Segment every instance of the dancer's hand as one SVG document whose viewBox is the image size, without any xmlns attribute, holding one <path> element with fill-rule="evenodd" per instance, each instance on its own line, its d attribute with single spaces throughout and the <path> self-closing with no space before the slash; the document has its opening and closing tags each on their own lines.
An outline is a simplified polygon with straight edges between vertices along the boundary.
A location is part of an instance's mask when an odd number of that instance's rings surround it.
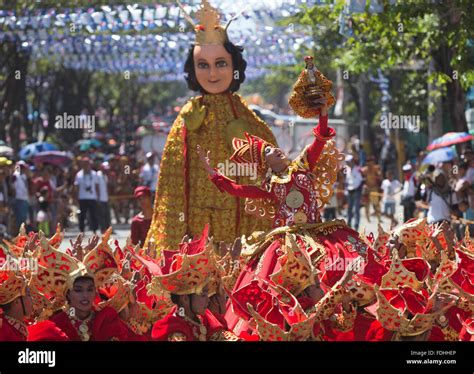
<svg viewBox="0 0 474 374">
<path fill-rule="evenodd" d="M 240 257 L 242 249 L 242 245 L 241 238 L 236 238 L 234 242 L 230 251 L 231 252 L 231 256 L 233 260 L 238 260 Z"/>
<path fill-rule="evenodd" d="M 209 152 L 208 150 L 206 155 L 204 151 L 198 144 L 197 148 L 197 152 L 202 163 L 207 172 L 210 176 L 214 176 L 216 173 L 216 172 L 210 165 L 210 158 L 209 160 L 210 150 Z"/>
<path fill-rule="evenodd" d="M 191 131 L 196 131 L 200 127 L 204 120 L 206 115 L 206 107 L 203 105 L 201 105 L 198 99 L 191 99 L 191 107 L 183 111 L 182 116 L 184 120 L 187 129 Z"/>
</svg>

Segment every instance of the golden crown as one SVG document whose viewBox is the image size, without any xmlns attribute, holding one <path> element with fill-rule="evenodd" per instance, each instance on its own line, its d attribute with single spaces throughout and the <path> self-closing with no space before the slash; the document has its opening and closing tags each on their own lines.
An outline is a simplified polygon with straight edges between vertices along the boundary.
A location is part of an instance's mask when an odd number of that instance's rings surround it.
<svg viewBox="0 0 474 374">
<path fill-rule="evenodd" d="M 300 247 L 296 241 L 296 236 L 293 234 L 287 233 L 285 239 L 285 244 L 283 247 L 284 254 L 278 258 L 281 268 L 275 273 L 270 276 L 271 279 L 274 283 L 283 287 L 290 291 L 293 295 L 297 295 L 310 285 L 314 283 L 314 277 L 320 272 L 314 268 L 310 260 Z"/>
<path fill-rule="evenodd" d="M 220 19 L 221 17 L 218 10 L 211 5 L 207 0 L 202 0 L 201 2 L 200 9 L 195 13 L 198 20 L 198 24 L 195 23 L 179 1 L 177 1 L 184 14 L 185 19 L 193 26 L 196 36 L 195 45 L 223 45 L 228 39 L 227 30 L 231 22 L 237 18 L 246 8 L 236 16 L 229 21 L 224 28 L 220 23 Z"/>
</svg>

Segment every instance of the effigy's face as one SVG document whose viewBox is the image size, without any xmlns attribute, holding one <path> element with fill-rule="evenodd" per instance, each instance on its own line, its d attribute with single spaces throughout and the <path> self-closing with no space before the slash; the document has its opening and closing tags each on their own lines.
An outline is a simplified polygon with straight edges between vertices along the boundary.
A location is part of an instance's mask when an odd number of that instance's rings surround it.
<svg viewBox="0 0 474 374">
<path fill-rule="evenodd" d="M 233 79 L 233 70 L 232 57 L 226 50 L 223 45 L 199 45 L 194 47 L 194 66 L 196 77 L 198 82 L 205 91 L 210 94 L 217 94 L 225 92 L 229 89 Z"/>
</svg>

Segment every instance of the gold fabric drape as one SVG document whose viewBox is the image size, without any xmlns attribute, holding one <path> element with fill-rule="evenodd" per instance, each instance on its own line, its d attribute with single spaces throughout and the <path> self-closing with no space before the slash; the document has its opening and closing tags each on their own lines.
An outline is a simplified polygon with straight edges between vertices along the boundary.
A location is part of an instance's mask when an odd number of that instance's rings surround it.
<svg viewBox="0 0 474 374">
<path fill-rule="evenodd" d="M 214 237 L 214 241 L 232 242 L 238 236 L 249 235 L 255 230 L 265 230 L 271 228 L 271 222 L 258 220 L 244 212 L 244 199 L 239 199 L 220 192 L 208 178 L 196 152 L 198 143 L 204 150 L 210 150 L 211 165 L 216 168 L 219 163 L 225 163 L 234 152 L 228 135 L 243 137 L 246 131 L 276 145 L 276 141 L 269 127 L 251 111 L 240 95 L 232 93 L 205 95 L 199 99 L 206 108 L 206 116 L 201 126 L 195 131 L 186 130 L 186 148 L 184 141 L 184 128 L 183 111 L 189 110 L 189 103 L 185 105 L 175 121 L 168 136 L 161 163 L 161 169 L 156 192 L 153 219 L 145 243 L 145 248 L 150 240 L 156 242 L 158 254 L 162 249 L 176 250 L 184 234 L 196 235 L 201 233 L 206 223 L 210 223 L 210 235 Z M 184 152 L 187 147 L 188 161 L 188 215 L 186 216 L 185 160 Z M 250 178 L 226 175 L 242 184 L 256 184 Z M 240 205 L 238 217 L 238 204 Z"/>
</svg>

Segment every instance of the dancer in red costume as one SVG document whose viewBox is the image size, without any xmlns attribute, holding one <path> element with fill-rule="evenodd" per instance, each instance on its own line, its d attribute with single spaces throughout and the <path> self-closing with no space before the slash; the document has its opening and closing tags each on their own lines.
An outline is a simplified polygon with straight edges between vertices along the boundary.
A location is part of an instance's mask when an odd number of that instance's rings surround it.
<svg viewBox="0 0 474 374">
<path fill-rule="evenodd" d="M 28 332 L 25 319 L 31 315 L 32 311 L 32 302 L 27 285 L 27 280 L 21 271 L 13 271 L 5 269 L 0 269 L 0 341 L 23 341 L 27 340 Z"/>
<path fill-rule="evenodd" d="M 208 308 L 209 304 L 209 295 L 214 293 L 218 282 L 215 281 L 218 271 L 216 260 L 213 250 L 212 241 L 208 241 L 209 225 L 206 225 L 200 238 L 189 242 L 185 241 L 181 243 L 179 251 L 162 251 L 163 261 L 159 271 L 154 273 L 149 289 L 151 294 L 161 294 L 165 291 L 169 293 L 172 301 L 175 305 L 167 316 L 154 323 L 151 336 L 153 340 L 164 341 L 234 341 L 239 339 L 225 328 Z"/>
<path fill-rule="evenodd" d="M 335 130 L 327 127 L 327 98 L 323 97 L 314 102 L 320 109 L 319 125 L 312 131 L 316 139 L 294 161 L 290 161 L 281 150 L 257 137 L 247 134 L 245 140 L 235 138 L 233 142 L 235 150 L 231 160 L 239 164 L 248 164 L 256 166 L 259 175 L 265 179 L 261 188 L 256 186 L 240 185 L 224 176 L 210 166 L 210 152 L 205 153 L 198 145 L 198 153 L 212 181 L 221 192 L 226 192 L 235 196 L 247 198 L 246 207 L 247 212 L 257 212 L 260 216 L 273 218 L 273 230 L 268 233 L 258 232 L 254 233 L 247 239 L 242 254 L 250 258 L 235 284 L 234 291 L 247 285 L 256 277 L 266 280 L 278 269 L 277 259 L 281 252 L 282 241 L 286 232 L 296 233 L 298 245 L 309 255 L 314 266 L 319 268 L 324 272 L 336 271 L 336 269 L 326 269 L 323 262 L 332 263 L 342 256 L 348 261 L 366 252 L 367 246 L 359 237 L 358 233 L 347 226 L 343 220 L 338 220 L 322 223 L 319 211 L 332 195 L 332 186 L 336 178 L 337 166 L 340 156 L 331 139 L 335 136 Z M 239 319 L 229 307 L 226 316 L 229 328 L 238 334 L 247 330 L 247 324 L 243 322 L 236 327 Z"/>
<path fill-rule="evenodd" d="M 37 340 L 107 341 L 116 340 L 127 340 L 128 330 L 125 324 L 120 319 L 116 311 L 111 306 L 106 306 L 98 311 L 94 309 L 94 301 L 98 287 L 101 287 L 105 280 L 118 269 L 117 264 L 107 242 L 110 238 L 111 228 L 104 235 L 101 242 L 81 260 L 75 258 L 59 251 L 52 247 L 44 237 L 40 240 L 40 244 L 38 259 L 38 272 L 33 275 L 32 282 L 37 293 L 41 293 L 46 299 L 56 299 L 56 306 L 65 304 L 61 310 L 50 310 L 54 314 L 48 319 L 49 323 L 44 323 L 37 327 L 32 326 Z M 64 339 L 58 339 L 59 334 Z"/>
</svg>

